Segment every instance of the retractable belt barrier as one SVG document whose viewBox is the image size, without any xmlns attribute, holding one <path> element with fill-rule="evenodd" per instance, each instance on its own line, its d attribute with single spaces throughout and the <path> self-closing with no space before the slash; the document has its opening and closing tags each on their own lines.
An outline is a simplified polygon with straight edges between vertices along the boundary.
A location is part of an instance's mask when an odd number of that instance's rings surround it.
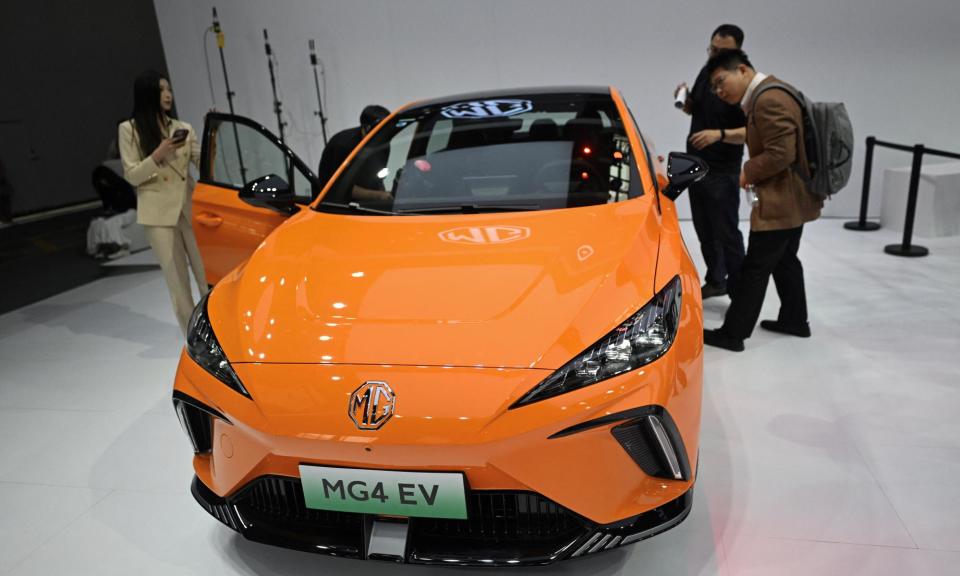
<svg viewBox="0 0 960 576">
<path fill-rule="evenodd" d="M 886 253 L 899 256 L 915 257 L 928 255 L 929 250 L 925 247 L 912 244 L 912 238 L 923 157 L 926 154 L 956 159 L 960 159 L 960 154 L 928 148 L 921 144 L 910 146 L 877 140 L 874 136 L 868 136 L 866 140 L 866 151 L 860 212 L 859 219 L 855 221 L 845 222 L 844 227 L 849 230 L 858 231 L 872 231 L 880 228 L 880 224 L 867 221 L 867 212 L 869 197 L 874 146 L 878 146 L 912 153 L 913 157 L 902 243 L 887 245 L 884 249 Z"/>
</svg>

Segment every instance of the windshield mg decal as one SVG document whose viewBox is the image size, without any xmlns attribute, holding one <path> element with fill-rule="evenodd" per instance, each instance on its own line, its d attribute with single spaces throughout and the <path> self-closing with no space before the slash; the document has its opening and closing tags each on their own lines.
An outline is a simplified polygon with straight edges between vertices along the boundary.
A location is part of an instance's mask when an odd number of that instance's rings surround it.
<svg viewBox="0 0 960 576">
<path fill-rule="evenodd" d="M 498 244 L 514 242 L 530 237 L 531 233 L 530 228 L 519 226 L 493 226 L 461 227 L 440 232 L 439 237 L 443 242 L 480 245 L 485 244 Z"/>
<path fill-rule="evenodd" d="M 472 119 L 507 117 L 531 111 L 533 107 L 531 100 L 513 99 L 497 99 L 495 100 L 483 100 L 462 102 L 444 107 L 440 112 L 443 117 L 454 119 L 459 119 L 463 118 Z"/>
<path fill-rule="evenodd" d="M 358 428 L 362 430 L 377 430 L 387 422 L 393 415 L 396 409 L 396 396 L 388 384 L 381 381 L 366 381 L 358 389 L 353 392 L 349 400 L 348 411 L 349 416 Z"/>
</svg>

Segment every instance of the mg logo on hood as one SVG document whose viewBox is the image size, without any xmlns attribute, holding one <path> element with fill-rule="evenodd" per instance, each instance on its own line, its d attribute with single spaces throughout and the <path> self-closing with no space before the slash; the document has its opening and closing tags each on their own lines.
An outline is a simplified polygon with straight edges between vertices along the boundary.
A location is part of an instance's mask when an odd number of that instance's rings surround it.
<svg viewBox="0 0 960 576">
<path fill-rule="evenodd" d="M 462 227 L 444 231 L 439 233 L 439 238 L 445 242 L 471 244 L 496 244 L 513 242 L 529 238 L 532 232 L 528 227 L 514 226 L 483 226 L 481 227 Z"/>
<path fill-rule="evenodd" d="M 349 401 L 348 412 L 349 416 L 358 428 L 362 430 L 376 430 L 383 426 L 395 413 L 396 403 L 396 396 L 387 383 L 379 381 L 367 381 L 352 393 Z"/>
</svg>

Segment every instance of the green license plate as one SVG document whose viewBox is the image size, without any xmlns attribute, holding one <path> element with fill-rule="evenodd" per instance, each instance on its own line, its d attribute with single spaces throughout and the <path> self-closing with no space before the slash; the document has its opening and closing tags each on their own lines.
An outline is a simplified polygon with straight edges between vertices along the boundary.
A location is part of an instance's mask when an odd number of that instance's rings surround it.
<svg viewBox="0 0 960 576">
<path fill-rule="evenodd" d="M 299 470 L 307 508 L 335 511 L 417 517 L 467 519 L 464 476 L 460 473 L 443 473 L 392 471 L 299 465 Z"/>
</svg>

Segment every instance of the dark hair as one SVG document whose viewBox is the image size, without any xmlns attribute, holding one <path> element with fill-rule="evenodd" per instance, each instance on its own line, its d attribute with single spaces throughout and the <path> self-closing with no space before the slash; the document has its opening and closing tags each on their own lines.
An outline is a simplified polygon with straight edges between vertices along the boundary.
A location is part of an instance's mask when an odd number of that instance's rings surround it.
<svg viewBox="0 0 960 576">
<path fill-rule="evenodd" d="M 741 64 L 753 69 L 753 67 L 745 52 L 739 49 L 730 49 L 721 51 L 709 59 L 706 65 L 706 72 L 709 78 L 717 69 L 734 70 Z"/>
<path fill-rule="evenodd" d="M 163 138 L 159 123 L 163 113 L 160 103 L 160 79 L 170 81 L 165 74 L 150 70 L 140 74 L 134 81 L 134 104 L 131 119 L 135 130 L 142 156 L 145 157 L 154 151 Z"/>
<path fill-rule="evenodd" d="M 360 117 L 360 123 L 362 127 L 366 127 L 368 130 L 373 128 L 389 115 L 390 113 L 388 109 L 379 105 L 368 105 L 362 110 Z"/>
<path fill-rule="evenodd" d="M 711 40 L 715 36 L 728 37 L 732 37 L 735 41 L 736 46 L 738 49 L 742 47 L 744 38 L 744 31 L 739 27 L 732 24 L 723 24 L 718 26 L 711 36 Z"/>
</svg>

